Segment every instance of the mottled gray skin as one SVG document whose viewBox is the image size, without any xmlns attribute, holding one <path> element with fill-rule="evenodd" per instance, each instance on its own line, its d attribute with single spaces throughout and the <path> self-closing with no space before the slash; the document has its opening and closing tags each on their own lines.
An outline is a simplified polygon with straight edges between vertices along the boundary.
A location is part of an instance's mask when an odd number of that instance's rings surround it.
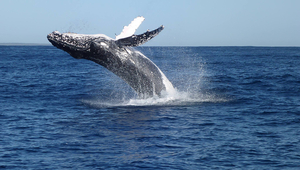
<svg viewBox="0 0 300 170">
<path fill-rule="evenodd" d="M 157 29 L 150 32 L 150 31 L 140 35 L 134 35 L 127 38 L 116 40 L 110 38 L 104 35 L 86 35 L 67 33 L 60 33 L 56 31 L 48 34 L 47 38 L 54 46 L 67 52 L 73 57 L 77 59 L 87 59 L 96 62 L 109 70 L 121 78 L 126 82 L 138 93 L 140 97 L 146 98 L 155 95 L 160 96 L 162 91 L 166 89 L 163 80 L 164 75 L 152 61 L 139 52 L 131 48 L 130 46 L 136 46 L 141 45 L 155 36 L 163 29 L 163 25 Z"/>
</svg>

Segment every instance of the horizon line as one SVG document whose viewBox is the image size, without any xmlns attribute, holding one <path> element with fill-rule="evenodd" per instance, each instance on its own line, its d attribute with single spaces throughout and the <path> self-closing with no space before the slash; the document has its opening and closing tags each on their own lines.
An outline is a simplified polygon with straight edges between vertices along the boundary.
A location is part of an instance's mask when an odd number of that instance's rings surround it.
<svg viewBox="0 0 300 170">
<path fill-rule="evenodd" d="M 300 47 L 300 44 L 299 46 L 281 45 L 247 45 L 152 45 L 148 46 L 146 45 L 138 46 L 139 47 Z M 52 46 L 52 44 L 50 43 L 0 43 L 0 46 Z"/>
</svg>

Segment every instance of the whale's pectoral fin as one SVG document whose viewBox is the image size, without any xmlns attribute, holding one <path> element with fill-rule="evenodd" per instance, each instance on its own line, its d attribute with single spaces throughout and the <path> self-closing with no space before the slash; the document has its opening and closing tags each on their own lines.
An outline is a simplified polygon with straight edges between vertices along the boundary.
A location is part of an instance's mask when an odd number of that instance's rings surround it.
<svg viewBox="0 0 300 170">
<path fill-rule="evenodd" d="M 164 26 L 160 26 L 160 27 L 152 31 L 148 31 L 142 34 L 138 35 L 133 35 L 129 37 L 117 40 L 116 43 L 117 43 L 119 47 L 126 46 L 132 46 L 132 47 L 141 45 L 145 43 L 160 33 L 164 28 Z"/>
</svg>

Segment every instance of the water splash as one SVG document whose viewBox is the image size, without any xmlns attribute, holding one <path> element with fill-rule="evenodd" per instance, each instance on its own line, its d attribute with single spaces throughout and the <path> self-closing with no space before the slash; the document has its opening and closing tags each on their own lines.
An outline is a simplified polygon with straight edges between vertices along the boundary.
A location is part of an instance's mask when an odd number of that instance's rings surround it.
<svg viewBox="0 0 300 170">
<path fill-rule="evenodd" d="M 88 99 L 82 100 L 83 103 L 93 107 L 98 107 L 102 108 L 109 107 L 119 107 L 142 106 L 178 106 L 197 105 L 205 103 L 219 103 L 231 101 L 230 97 L 217 93 L 212 90 L 213 87 L 207 77 L 211 76 L 211 73 L 208 73 L 205 67 L 205 61 L 194 51 L 187 51 L 186 48 L 165 48 L 161 50 L 153 48 L 140 48 L 146 56 L 155 56 L 157 51 L 159 51 L 159 57 L 155 58 L 153 62 L 157 64 L 163 71 L 163 80 L 166 87 L 166 91 L 162 92 L 161 96 L 154 96 L 150 98 L 140 98 L 136 95 L 132 95 L 135 92 L 125 89 L 123 95 L 115 96 L 111 95 L 107 98 L 103 97 L 95 99 Z M 117 77 L 112 75 L 110 78 L 115 77 L 112 81 L 115 83 L 109 83 L 115 85 L 114 89 L 123 89 L 126 85 Z"/>
<path fill-rule="evenodd" d="M 93 107 L 101 108 L 108 107 L 120 107 L 141 106 L 178 106 L 197 105 L 205 103 L 221 103 L 230 101 L 230 99 L 225 97 L 220 96 L 213 94 L 203 94 L 201 93 L 197 94 L 193 94 L 186 92 L 179 91 L 176 89 L 170 93 L 164 92 L 163 91 L 162 96 L 152 96 L 154 97 L 143 99 L 145 98 L 141 98 L 135 97 L 137 98 L 119 100 L 103 101 L 100 99 L 89 99 L 81 100 L 83 103 Z"/>
</svg>

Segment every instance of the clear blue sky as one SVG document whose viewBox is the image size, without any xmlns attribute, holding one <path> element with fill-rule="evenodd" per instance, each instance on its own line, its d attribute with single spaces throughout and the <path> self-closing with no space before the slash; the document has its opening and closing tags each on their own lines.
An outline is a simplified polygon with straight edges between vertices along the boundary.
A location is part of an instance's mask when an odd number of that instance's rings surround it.
<svg viewBox="0 0 300 170">
<path fill-rule="evenodd" d="M 164 24 L 165 29 L 156 37 L 144 45 L 181 46 L 300 46 L 300 0 L 167 0 L 100 0 L 79 0 L 75 1 L 69 0 L 0 0 L 0 43 L 48 43 L 46 38 L 47 34 L 55 30 L 62 32 L 71 32 L 93 34 L 105 34 L 113 38 L 122 31 L 124 25 L 128 25 L 136 16 L 144 16 L 145 20 L 139 28 L 136 33 L 139 34 L 144 32 L 148 29 L 154 29 Z"/>
</svg>

